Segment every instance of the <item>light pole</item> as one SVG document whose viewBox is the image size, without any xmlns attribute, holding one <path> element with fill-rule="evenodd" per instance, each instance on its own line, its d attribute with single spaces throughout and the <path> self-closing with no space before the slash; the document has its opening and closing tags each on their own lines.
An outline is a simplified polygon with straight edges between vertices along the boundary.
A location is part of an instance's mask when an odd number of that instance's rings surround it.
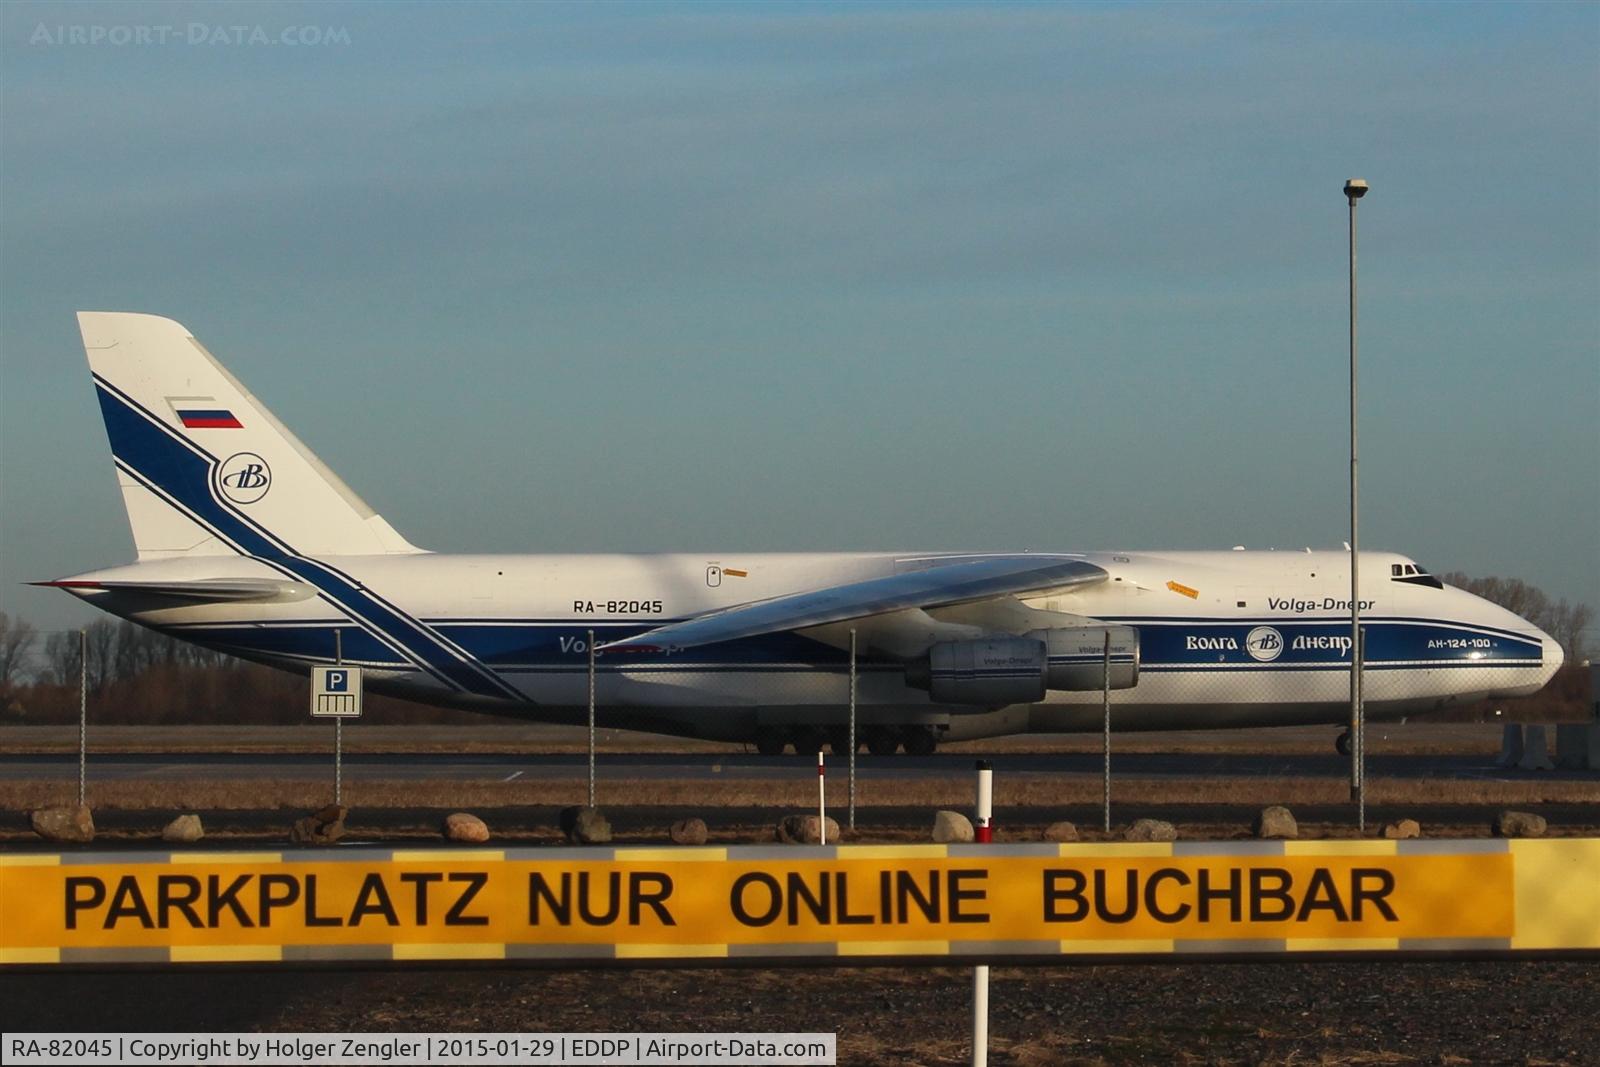
<svg viewBox="0 0 1600 1067">
<path fill-rule="evenodd" d="M 1349 178 L 1343 187 L 1349 206 L 1349 260 L 1350 484 L 1351 673 L 1350 684 L 1351 797 L 1358 805 L 1358 830 L 1365 832 L 1364 792 L 1364 757 L 1362 675 L 1364 652 L 1360 615 L 1358 515 L 1357 354 L 1357 275 L 1356 271 L 1357 203 L 1368 191 L 1367 181 Z"/>
</svg>

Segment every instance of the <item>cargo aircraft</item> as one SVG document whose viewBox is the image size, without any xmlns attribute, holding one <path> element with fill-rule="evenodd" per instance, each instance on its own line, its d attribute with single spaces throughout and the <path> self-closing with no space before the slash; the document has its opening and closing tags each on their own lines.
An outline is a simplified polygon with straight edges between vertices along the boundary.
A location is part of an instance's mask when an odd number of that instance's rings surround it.
<svg viewBox="0 0 1600 1067">
<path fill-rule="evenodd" d="M 933 752 L 940 741 L 1100 728 L 1103 688 L 1110 684 L 1116 730 L 1183 729 L 1347 722 L 1351 653 L 1349 551 L 1211 551 L 746 553 L 610 555 L 462 555 L 428 552 L 408 542 L 292 434 L 178 322 L 145 314 L 80 312 L 79 322 L 139 561 L 47 582 L 111 613 L 208 648 L 300 673 L 335 660 L 364 667 L 370 688 L 419 701 L 556 723 L 587 721 L 591 639 L 599 724 L 752 744 L 764 754 L 846 747 L 848 649 L 856 642 L 859 739 L 875 754 Z M 1373 719 L 1399 718 L 1464 702 L 1534 693 L 1559 669 L 1564 653 L 1552 638 L 1515 614 L 1440 581 L 1405 555 L 1363 551 L 1360 570 L 1365 653 L 1365 708 Z"/>
</svg>

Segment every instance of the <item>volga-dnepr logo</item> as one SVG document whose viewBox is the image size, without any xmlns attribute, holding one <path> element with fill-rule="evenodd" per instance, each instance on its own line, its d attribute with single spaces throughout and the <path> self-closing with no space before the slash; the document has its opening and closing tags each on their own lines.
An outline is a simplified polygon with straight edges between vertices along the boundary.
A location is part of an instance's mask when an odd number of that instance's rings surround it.
<svg viewBox="0 0 1600 1067">
<path fill-rule="evenodd" d="M 228 499 L 238 504 L 251 504 L 265 496 L 271 486 L 271 474 L 269 466 L 259 455 L 247 451 L 231 455 L 217 470 L 217 484 Z"/>
<path fill-rule="evenodd" d="M 1269 662 L 1279 658 L 1284 648 L 1283 637 L 1278 629 L 1268 626 L 1253 628 L 1247 635 L 1245 645 L 1247 651 L 1251 657 L 1258 661 Z"/>
</svg>

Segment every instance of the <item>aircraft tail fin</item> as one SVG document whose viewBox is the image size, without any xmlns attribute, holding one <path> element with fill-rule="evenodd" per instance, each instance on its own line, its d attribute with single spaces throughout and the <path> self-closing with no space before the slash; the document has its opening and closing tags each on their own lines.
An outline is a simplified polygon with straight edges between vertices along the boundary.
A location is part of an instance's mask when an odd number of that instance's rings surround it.
<svg viewBox="0 0 1600 1067">
<path fill-rule="evenodd" d="M 154 315 L 82 311 L 77 315 L 140 560 L 192 555 L 293 553 L 318 556 L 418 552 L 302 443 L 177 322 Z"/>
</svg>

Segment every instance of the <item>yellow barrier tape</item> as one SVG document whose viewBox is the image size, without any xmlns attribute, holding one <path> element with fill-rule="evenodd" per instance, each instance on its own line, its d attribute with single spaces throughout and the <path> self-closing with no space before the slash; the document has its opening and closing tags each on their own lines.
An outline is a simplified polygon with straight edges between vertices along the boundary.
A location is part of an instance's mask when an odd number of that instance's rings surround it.
<svg viewBox="0 0 1600 1067">
<path fill-rule="evenodd" d="M 407 850 L 327 859 L 319 853 L 189 856 L 179 865 L 160 857 L 74 855 L 69 863 L 0 864 L 0 963 L 50 962 L 50 952 L 170 949 L 173 960 L 279 959 L 284 948 L 317 947 L 320 959 L 387 946 L 397 958 L 497 958 L 529 945 L 540 958 L 559 958 L 567 945 L 593 959 L 595 946 L 614 946 L 616 957 L 761 956 L 759 946 L 790 946 L 782 955 L 933 955 L 964 951 L 961 944 L 1007 945 L 1060 944 L 1062 953 L 1182 951 L 1262 951 L 1262 945 L 1294 951 L 1425 950 L 1429 941 L 1536 949 L 1600 948 L 1600 840 L 1517 841 L 1506 847 L 1439 842 L 1424 850 L 1397 849 L 1392 843 L 1299 842 L 1278 854 L 1223 845 L 1104 845 L 794 849 L 623 850 L 599 859 L 564 850 L 547 859 L 493 852 Z"/>
</svg>

